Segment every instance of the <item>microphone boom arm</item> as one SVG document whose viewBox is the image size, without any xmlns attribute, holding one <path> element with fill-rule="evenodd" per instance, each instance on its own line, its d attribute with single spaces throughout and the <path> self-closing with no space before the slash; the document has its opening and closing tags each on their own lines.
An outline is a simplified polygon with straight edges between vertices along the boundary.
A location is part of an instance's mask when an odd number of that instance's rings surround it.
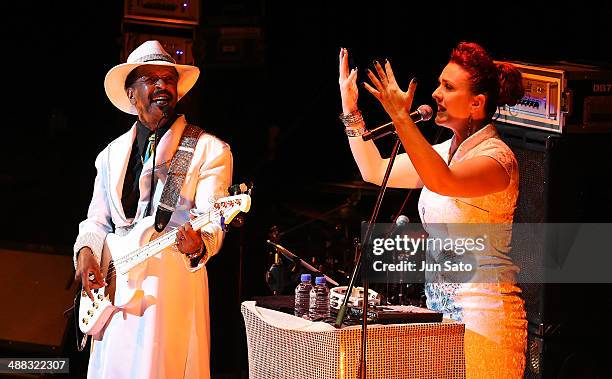
<svg viewBox="0 0 612 379">
<path fill-rule="evenodd" d="M 393 123 L 394 122 L 390 122 L 373 129 L 366 132 L 361 136 L 364 141 L 375 140 L 389 134 L 395 133 L 395 127 Z M 410 117 L 415 123 L 430 120 L 433 114 L 433 109 L 428 105 L 421 105 L 414 112 L 410 113 Z"/>
<path fill-rule="evenodd" d="M 315 268 L 311 265 L 296 255 L 292 253 L 287 249 L 280 245 L 270 241 L 270 240 L 265 241 L 274 247 L 277 251 L 281 252 L 284 256 L 293 261 L 300 264 L 307 269 L 311 271 L 322 275 L 326 280 L 328 282 L 336 286 L 339 286 L 339 283 L 321 272 L 321 271 Z"/>
</svg>

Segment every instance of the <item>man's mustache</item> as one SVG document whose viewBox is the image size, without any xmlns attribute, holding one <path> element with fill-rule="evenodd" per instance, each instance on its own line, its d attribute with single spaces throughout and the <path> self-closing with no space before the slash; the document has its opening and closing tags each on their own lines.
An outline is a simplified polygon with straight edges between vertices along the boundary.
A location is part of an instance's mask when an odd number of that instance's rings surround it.
<svg viewBox="0 0 612 379">
<path fill-rule="evenodd" d="M 154 92 L 153 93 L 150 97 L 150 100 L 152 100 L 156 97 L 160 95 L 165 95 L 170 99 L 168 100 L 172 100 L 173 98 L 172 94 L 169 91 L 165 90 L 161 89 L 163 90 L 158 90 Z"/>
</svg>

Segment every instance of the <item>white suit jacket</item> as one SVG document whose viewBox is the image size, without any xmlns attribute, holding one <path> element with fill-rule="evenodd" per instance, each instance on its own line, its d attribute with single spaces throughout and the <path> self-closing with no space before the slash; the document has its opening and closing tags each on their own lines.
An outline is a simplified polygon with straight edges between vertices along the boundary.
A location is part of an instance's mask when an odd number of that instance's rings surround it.
<svg viewBox="0 0 612 379">
<path fill-rule="evenodd" d="M 140 197 L 135 217 L 131 219 L 126 217 L 122 208 L 121 197 L 124 179 L 136 132 L 136 122 L 130 130 L 113 141 L 96 157 L 95 165 L 97 170 L 92 197 L 86 219 L 79 224 L 79 232 L 74 246 L 75 268 L 77 252 L 84 246 L 90 247 L 99 263 L 106 234 L 113 232 L 114 228 L 124 228 L 143 218 L 148 203 L 151 183 L 152 158 L 144 164 L 139 181 Z M 202 133 L 198 141 L 174 212 L 167 228 L 180 226 L 189 220 L 189 211 L 193 208 L 197 213 L 207 211 L 217 199 L 227 195 L 227 189 L 231 184 L 233 159 L 229 145 L 210 134 Z M 154 193 L 152 213 L 156 211 L 171 160 L 178 146 L 184 129 L 187 123 L 182 114 L 161 138 L 157 149 L 155 175 L 158 180 Z M 201 230 L 209 258 L 220 250 L 224 232 L 218 224 L 209 224 Z M 205 262 L 201 262 L 194 270 L 200 269 Z"/>
</svg>

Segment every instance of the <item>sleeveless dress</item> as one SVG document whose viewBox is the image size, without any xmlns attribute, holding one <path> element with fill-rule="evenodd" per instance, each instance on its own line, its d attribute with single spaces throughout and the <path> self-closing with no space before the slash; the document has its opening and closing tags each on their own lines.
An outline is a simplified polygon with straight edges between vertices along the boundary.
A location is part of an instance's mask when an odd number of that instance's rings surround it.
<svg viewBox="0 0 612 379">
<path fill-rule="evenodd" d="M 510 182 L 505 190 L 479 197 L 465 198 L 442 196 L 424 187 L 419 200 L 418 209 L 423 226 L 430 236 L 445 237 L 452 236 L 459 224 L 481 224 L 488 228 L 488 243 L 485 250 L 475 256 L 478 275 L 467 282 L 453 283 L 451 278 L 436 273 L 426 278 L 425 290 L 428 308 L 443 312 L 445 316 L 464 323 L 466 327 L 465 348 L 467 378 L 522 378 L 525 365 L 525 354 L 527 334 L 527 324 L 523 301 L 520 297 L 520 290 L 516 285 L 515 277 L 518 269 L 512 262 L 510 255 L 511 226 L 518 193 L 518 164 L 510 148 L 500 139 L 494 126 L 489 124 L 461 143 L 451 160 L 449 166 L 477 156 L 487 156 L 496 160 L 509 174 Z M 444 151 L 443 158 L 447 163 L 452 139 L 435 146 L 438 152 Z M 446 252 L 427 251 L 427 263 L 442 260 Z"/>
</svg>

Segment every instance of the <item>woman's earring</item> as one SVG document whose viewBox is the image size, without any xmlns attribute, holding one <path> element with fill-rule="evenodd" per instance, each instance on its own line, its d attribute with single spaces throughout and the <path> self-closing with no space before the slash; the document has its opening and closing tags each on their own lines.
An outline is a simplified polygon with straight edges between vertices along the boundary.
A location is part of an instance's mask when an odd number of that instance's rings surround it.
<svg viewBox="0 0 612 379">
<path fill-rule="evenodd" d="M 473 131 L 473 121 L 472 116 L 470 113 L 468 120 L 467 137 L 470 137 L 472 135 Z"/>
</svg>

